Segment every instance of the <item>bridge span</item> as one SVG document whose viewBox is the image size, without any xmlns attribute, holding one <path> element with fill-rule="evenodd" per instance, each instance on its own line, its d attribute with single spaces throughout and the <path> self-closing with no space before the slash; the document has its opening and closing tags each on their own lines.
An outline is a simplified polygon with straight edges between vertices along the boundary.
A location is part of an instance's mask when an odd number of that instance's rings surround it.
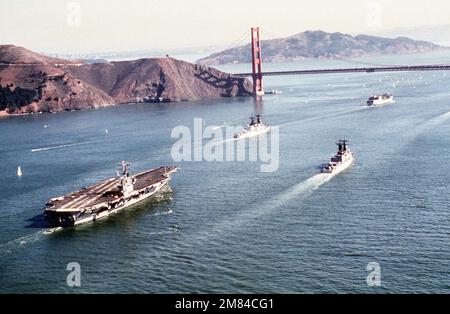
<svg viewBox="0 0 450 314">
<path fill-rule="evenodd" d="M 340 73 L 364 73 L 387 72 L 436 71 L 446 71 L 450 70 L 450 64 L 436 64 L 414 65 L 387 65 L 373 66 L 369 65 L 364 67 L 344 68 L 307 69 L 301 70 L 271 71 L 262 72 L 262 50 L 260 38 L 260 27 L 251 27 L 251 40 L 252 72 L 244 73 L 234 73 L 233 76 L 244 77 L 252 77 L 253 81 L 253 93 L 255 96 L 264 95 L 263 80 L 263 76 L 300 75 L 327 74 Z"/>
<path fill-rule="evenodd" d="M 410 66 L 396 66 L 374 67 L 343 68 L 318 69 L 300 70 L 280 71 L 276 71 L 262 72 L 261 75 L 264 76 L 295 75 L 327 74 L 340 73 L 353 73 L 364 72 L 368 73 L 381 72 L 395 72 L 418 71 L 441 71 L 450 70 L 450 65 L 412 65 Z M 248 73 L 236 73 L 232 75 L 242 77 L 250 77 L 255 74 L 250 72 Z"/>
</svg>

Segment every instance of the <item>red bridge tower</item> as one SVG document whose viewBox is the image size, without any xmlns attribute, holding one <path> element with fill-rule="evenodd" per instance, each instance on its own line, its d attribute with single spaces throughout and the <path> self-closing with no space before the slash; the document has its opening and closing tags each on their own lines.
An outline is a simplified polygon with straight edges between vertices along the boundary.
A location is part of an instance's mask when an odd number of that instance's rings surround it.
<svg viewBox="0 0 450 314">
<path fill-rule="evenodd" d="M 264 92 L 262 80 L 262 60 L 260 40 L 259 31 L 259 27 L 251 27 L 251 35 L 252 57 L 252 67 L 253 89 L 253 94 L 256 96 L 260 96 L 264 95 Z"/>
</svg>

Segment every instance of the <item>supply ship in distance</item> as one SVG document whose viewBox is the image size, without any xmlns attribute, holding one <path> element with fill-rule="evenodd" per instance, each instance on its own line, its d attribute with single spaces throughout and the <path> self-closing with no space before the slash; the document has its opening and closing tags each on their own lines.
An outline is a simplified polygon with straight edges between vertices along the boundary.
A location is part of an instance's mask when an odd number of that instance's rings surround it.
<svg viewBox="0 0 450 314">
<path fill-rule="evenodd" d="M 392 94 L 388 94 L 386 93 L 380 96 L 378 95 L 374 95 L 369 98 L 367 102 L 367 105 L 370 106 L 380 106 L 392 103 L 394 102 L 394 97 Z"/>
<path fill-rule="evenodd" d="M 157 193 L 167 186 L 172 174 L 180 168 L 173 166 L 156 168 L 139 173 L 135 175 L 130 175 L 129 171 L 131 166 L 129 162 L 123 161 L 121 164 L 121 173 L 118 172 L 117 177 L 113 177 L 102 181 L 88 187 L 61 197 L 53 198 L 48 202 L 44 212 L 45 217 L 53 227 L 69 227 L 97 220 L 108 216 L 136 203 L 148 198 Z"/>
</svg>

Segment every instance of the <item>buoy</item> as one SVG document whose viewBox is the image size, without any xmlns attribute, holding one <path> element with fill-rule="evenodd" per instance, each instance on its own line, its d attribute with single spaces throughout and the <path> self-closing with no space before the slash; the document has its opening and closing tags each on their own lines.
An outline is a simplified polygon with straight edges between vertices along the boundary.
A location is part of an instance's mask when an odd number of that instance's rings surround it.
<svg viewBox="0 0 450 314">
<path fill-rule="evenodd" d="M 18 177 L 22 176 L 22 171 L 20 166 L 18 166 L 17 171 L 17 176 L 20 176 Z"/>
</svg>

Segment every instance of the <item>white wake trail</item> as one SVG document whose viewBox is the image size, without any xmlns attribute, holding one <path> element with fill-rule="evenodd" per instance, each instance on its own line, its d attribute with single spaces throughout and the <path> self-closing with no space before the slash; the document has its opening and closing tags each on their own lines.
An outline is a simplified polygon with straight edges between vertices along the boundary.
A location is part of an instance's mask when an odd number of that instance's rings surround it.
<svg viewBox="0 0 450 314">
<path fill-rule="evenodd" d="M 7 242 L 0 244 L 0 252 L 3 253 L 8 253 L 12 250 L 21 247 L 25 246 L 27 244 L 33 243 L 38 241 L 42 239 L 45 234 L 43 230 L 38 231 L 38 232 L 20 237 L 16 239 L 11 240 Z"/>
<path fill-rule="evenodd" d="M 302 200 L 310 195 L 322 185 L 332 179 L 337 174 L 319 173 L 291 187 L 290 188 L 259 205 L 256 205 L 251 209 L 237 214 L 224 221 L 222 221 L 191 237 L 196 241 L 202 241 L 210 239 L 212 237 L 216 237 L 226 233 L 232 232 L 249 224 L 256 219 L 279 210 L 283 206 L 294 200 L 298 200 L 301 196 Z"/>
<path fill-rule="evenodd" d="M 226 125 L 223 125 L 219 126 L 214 126 L 213 125 L 212 130 L 218 130 L 223 128 L 227 126 Z"/>
<path fill-rule="evenodd" d="M 54 146 L 45 147 L 41 148 L 37 148 L 31 149 L 31 152 L 38 152 L 65 148 L 77 146 L 85 145 L 93 143 L 101 142 L 103 140 L 96 140 L 94 141 L 90 141 L 75 143 L 65 144 Z"/>
<path fill-rule="evenodd" d="M 268 210 L 285 205 L 286 203 L 300 195 L 306 197 L 312 193 L 316 190 L 322 185 L 330 180 L 336 174 L 324 173 L 319 173 L 295 185 L 284 192 L 276 196 L 270 200 L 267 204 L 261 208 L 264 210 Z"/>
<path fill-rule="evenodd" d="M 415 136 L 417 136 L 426 131 L 433 128 L 438 126 L 444 123 L 450 119 L 450 111 L 445 113 L 444 113 L 437 116 L 419 125 L 415 128 L 411 130 L 410 135 Z"/>
<path fill-rule="evenodd" d="M 239 139 L 233 138 L 227 138 L 229 139 L 218 140 L 213 141 L 215 142 L 210 143 L 214 146 L 222 145 L 228 142 L 234 142 L 238 140 Z"/>
<path fill-rule="evenodd" d="M 302 119 L 284 123 L 279 125 L 281 127 L 289 126 L 292 125 L 304 122 L 311 122 L 328 118 L 335 117 L 352 113 L 368 109 L 371 107 L 363 106 L 365 107 L 361 107 L 349 110 L 346 110 L 338 112 L 310 118 Z"/>
</svg>

